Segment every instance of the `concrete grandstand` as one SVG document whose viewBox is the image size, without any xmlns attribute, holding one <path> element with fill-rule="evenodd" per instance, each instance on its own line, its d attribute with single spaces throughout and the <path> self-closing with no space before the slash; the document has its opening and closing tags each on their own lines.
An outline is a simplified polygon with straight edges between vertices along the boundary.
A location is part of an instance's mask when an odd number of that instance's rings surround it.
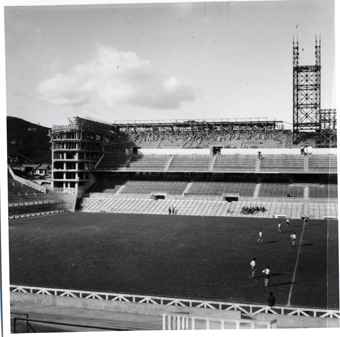
<svg viewBox="0 0 340 337">
<path fill-rule="evenodd" d="M 294 145 L 292 132 L 285 129 L 282 122 L 268 122 L 263 119 L 212 121 L 186 121 L 110 123 L 75 117 L 66 125 L 53 127 L 50 133 L 52 156 L 52 178 L 50 187 L 34 185 L 42 191 L 32 191 L 24 180 L 12 174 L 9 181 L 10 219 L 18 230 L 33 229 L 36 234 L 41 228 L 28 219 L 38 215 L 46 216 L 67 211 L 76 212 L 75 216 L 42 220 L 46 227 L 48 222 L 67 241 L 71 240 L 75 252 L 82 251 L 79 242 L 95 237 L 77 233 L 86 222 L 79 217 L 88 215 L 88 222 L 97 213 L 101 213 L 95 227 L 101 231 L 114 220 L 111 215 L 118 215 L 123 230 L 125 221 L 135 223 L 134 215 L 155 217 L 138 219 L 136 228 L 140 231 L 152 221 L 162 221 L 171 229 L 177 218 L 169 217 L 169 209 L 191 228 L 206 219 L 212 227 L 221 225 L 221 219 L 228 219 L 230 230 L 235 231 L 241 223 L 248 221 L 244 228 L 252 231 L 253 226 L 269 229 L 273 218 L 290 219 L 294 227 L 306 217 L 311 221 L 314 238 L 333 228 L 322 244 L 334 248 L 334 222 L 338 217 L 337 156 L 336 148 L 319 147 L 316 135 L 306 134 L 302 142 Z M 75 283 L 63 284 L 63 279 L 54 278 L 55 283 L 43 280 L 45 273 L 39 266 L 35 267 L 34 279 L 28 276 L 31 270 L 13 261 L 11 283 L 13 315 L 13 331 L 22 332 L 30 327 L 43 331 L 58 331 L 64 322 L 62 331 L 121 330 L 271 328 L 300 327 L 331 327 L 339 325 L 338 292 L 336 277 L 327 271 L 327 278 L 332 279 L 326 297 L 332 296 L 332 304 L 321 295 L 320 301 L 301 302 L 302 291 L 294 297 L 295 305 L 291 307 L 290 298 L 295 281 L 286 279 L 277 272 L 279 284 L 291 286 L 275 291 L 288 303 L 280 302 L 270 309 L 257 298 L 239 296 L 221 301 L 219 295 L 211 295 L 211 289 L 205 281 L 203 298 L 185 291 L 185 287 L 176 294 L 173 289 L 162 289 L 155 295 L 137 284 L 142 294 L 137 296 L 134 288 L 117 288 L 119 293 L 105 291 L 110 287 L 99 285 L 105 276 L 92 269 L 97 260 L 104 260 L 108 252 L 92 251 L 93 263 L 84 255 L 84 267 L 92 281 L 88 282 L 80 274 L 75 276 Z M 20 236 L 17 231 L 18 241 L 14 236 L 12 257 L 24 252 L 28 258 L 36 248 L 30 243 L 18 251 Z M 277 242 L 273 236 L 274 246 L 266 248 L 272 256 L 290 248 L 283 241 Z M 47 268 L 53 268 L 54 262 L 42 250 L 41 259 Z M 299 250 L 305 249 L 302 237 L 309 237 L 298 227 Z M 61 256 L 64 249 L 51 243 L 52 252 Z M 113 311 L 119 321 L 103 319 Z M 252 243 L 247 241 L 242 251 L 245 255 Z M 68 318 L 60 314 L 63 310 L 73 312 Z M 68 252 L 69 261 L 76 261 L 78 257 Z M 134 268 L 144 263 L 142 253 Z M 189 240 L 193 232 L 188 231 L 182 239 Z M 128 272 L 123 278 L 128 286 L 130 276 Z M 23 271 L 26 275 L 24 285 L 20 281 Z M 174 264 L 168 268 L 184 272 Z M 127 240 L 126 249 L 134 251 Z M 320 233 L 314 232 L 313 226 L 318 226 Z M 87 311 L 75 309 L 86 305 Z M 122 232 L 121 241 L 129 238 Z M 118 224 L 107 227 L 110 232 Z M 57 229 L 61 222 L 67 227 Z M 104 237 L 116 235 L 108 232 Z M 208 256 L 213 261 L 220 252 L 215 256 Z M 88 246 L 97 249 L 89 241 Z M 159 282 L 166 282 L 160 276 Z M 84 230 L 93 226 L 85 225 Z M 155 245 L 151 240 L 150 249 Z M 231 286 L 230 291 L 238 292 Z M 186 297 L 194 297 L 187 302 Z M 190 251 L 197 249 L 195 244 Z M 99 269 L 105 271 L 104 265 Z"/>
<path fill-rule="evenodd" d="M 50 325 L 64 323 L 65 331 L 86 331 L 90 329 L 129 330 L 249 328 L 338 327 L 340 321 L 338 259 L 338 207 L 336 110 L 322 110 L 320 106 L 320 75 L 315 83 L 307 83 L 310 73 L 320 73 L 320 64 L 302 67 L 298 65 L 298 44 L 294 43 L 294 121 L 292 131 L 284 122 L 262 118 L 209 120 L 127 121 L 104 122 L 82 117 L 70 117 L 68 125 L 54 125 L 49 133 L 51 146 L 52 176 L 50 188 L 35 186 L 38 191 L 31 190 L 23 179 L 12 173 L 9 182 L 11 241 L 11 284 L 14 333 L 35 325 Z M 276 306 L 263 305 L 262 274 L 250 282 L 243 269 L 255 252 L 258 259 L 276 261 L 273 286 L 280 297 Z M 316 102 L 305 102 L 305 90 L 315 91 Z M 266 230 L 264 245 L 257 245 L 258 230 Z M 299 238 L 296 246 L 288 240 L 295 229 Z M 283 235 L 277 233 L 276 226 L 287 221 Z M 37 215 L 45 215 L 39 225 L 30 218 Z M 120 321 L 109 320 L 112 311 Z M 321 46 L 316 42 L 316 56 Z M 38 237 L 29 240 L 31 232 Z M 18 328 L 18 319 L 25 323 Z M 40 258 L 36 261 L 37 250 Z"/>
<path fill-rule="evenodd" d="M 110 124 L 77 117 L 69 121 L 69 125 L 53 127 L 50 134 L 52 146 L 52 190 L 76 194 L 78 201 L 76 208 L 86 212 L 88 205 L 92 204 L 91 198 L 110 198 L 113 205 L 116 199 L 133 198 L 157 200 L 163 198 L 163 212 L 166 213 L 167 205 L 177 200 L 183 213 L 187 201 L 200 199 L 231 202 L 228 209 L 237 209 L 255 199 L 259 202 L 270 203 L 269 211 L 262 216 L 271 217 L 277 214 L 275 203 L 298 203 L 302 206 L 293 216 L 307 215 L 312 218 L 337 217 L 337 156 L 335 148 L 313 148 L 306 139 L 303 143 L 287 146 L 287 139 L 291 139 L 293 135 L 289 130 L 284 130 L 282 122 L 268 122 L 264 120 L 194 122 L 182 121 L 154 123 L 146 122 L 135 122 L 120 124 Z M 318 210 L 314 208 L 314 203 L 331 205 Z M 96 209 L 98 211 L 109 211 L 114 206 Z M 188 149 L 188 138 L 196 141 Z M 240 147 L 235 147 L 235 138 L 242 142 Z M 172 147 L 161 143 L 165 141 L 172 143 Z M 288 211 L 278 215 L 292 216 Z M 251 148 L 243 144 L 251 140 Z M 190 210 L 185 213 L 195 215 Z M 228 215 L 236 213 L 227 211 Z M 154 212 L 151 206 L 150 213 Z"/>
</svg>

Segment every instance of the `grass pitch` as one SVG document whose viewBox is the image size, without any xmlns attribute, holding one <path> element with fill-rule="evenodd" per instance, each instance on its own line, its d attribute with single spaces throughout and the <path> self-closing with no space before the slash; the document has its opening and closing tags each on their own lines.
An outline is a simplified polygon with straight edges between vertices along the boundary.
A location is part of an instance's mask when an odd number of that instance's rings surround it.
<svg viewBox="0 0 340 337">
<path fill-rule="evenodd" d="M 199 217 L 171 215 L 151 215 L 88 213 L 70 213 L 48 216 L 11 220 L 9 224 L 10 242 L 10 284 L 78 290 L 87 290 L 133 294 L 265 304 L 270 290 L 275 294 L 277 305 L 306 306 L 316 308 L 339 309 L 338 226 L 337 221 L 313 220 L 303 229 L 302 220 L 292 220 L 288 228 L 282 223 L 283 233 L 276 233 L 278 219 Z M 268 288 L 264 286 L 264 280 L 261 270 L 270 265 L 272 273 Z M 250 262 L 254 256 L 257 260 L 256 278 L 251 278 Z M 289 237 L 293 231 L 297 234 L 296 246 L 292 247 Z M 264 241 L 262 245 L 257 243 L 258 231 L 263 229 Z"/>
</svg>

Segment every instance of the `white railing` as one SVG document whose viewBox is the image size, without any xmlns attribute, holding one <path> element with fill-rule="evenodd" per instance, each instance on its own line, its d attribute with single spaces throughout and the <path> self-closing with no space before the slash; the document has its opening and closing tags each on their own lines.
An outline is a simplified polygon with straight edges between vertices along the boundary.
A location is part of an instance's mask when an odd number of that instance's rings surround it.
<svg viewBox="0 0 340 337">
<path fill-rule="evenodd" d="M 29 206 L 36 205 L 49 204 L 53 204 L 60 203 L 60 201 L 52 200 L 44 200 L 44 201 L 26 202 L 22 202 L 10 203 L 9 202 L 8 207 L 14 207 Z"/>
<path fill-rule="evenodd" d="M 247 304 L 213 301 L 171 298 L 163 297 L 139 295 L 86 291 L 48 288 L 13 285 L 10 285 L 10 292 L 54 296 L 79 298 L 88 299 L 94 299 L 110 301 L 134 303 L 154 304 L 194 308 L 200 308 L 216 310 L 237 311 L 247 315 L 256 315 L 260 313 L 268 313 L 281 315 L 298 316 L 329 318 L 336 318 L 340 319 L 340 310 L 330 310 L 319 308 L 296 307 L 286 306 L 280 306 L 270 307 L 265 305 L 253 304 Z"/>
<path fill-rule="evenodd" d="M 168 314 L 164 313 L 163 316 L 162 326 L 162 330 L 188 330 L 203 329 L 207 330 L 214 329 L 223 329 L 230 328 L 234 329 L 247 328 L 253 329 L 258 328 L 263 328 L 270 329 L 277 328 L 277 320 L 265 321 L 260 321 L 248 319 L 230 319 L 214 318 L 206 317 L 190 316 L 183 314 Z"/>
<path fill-rule="evenodd" d="M 69 212 L 69 210 L 63 209 L 59 210 L 55 210 L 38 212 L 21 214 L 11 215 L 7 218 L 10 220 L 22 218 L 25 218 L 38 216 L 55 214 L 60 213 L 64 213 Z"/>
</svg>

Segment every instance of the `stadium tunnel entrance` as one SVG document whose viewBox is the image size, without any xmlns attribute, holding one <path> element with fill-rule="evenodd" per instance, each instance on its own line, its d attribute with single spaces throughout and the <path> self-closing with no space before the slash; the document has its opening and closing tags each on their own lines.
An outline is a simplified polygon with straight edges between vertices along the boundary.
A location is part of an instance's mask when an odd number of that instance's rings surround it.
<svg viewBox="0 0 340 337">
<path fill-rule="evenodd" d="M 224 201 L 231 202 L 235 201 L 239 201 L 239 195 L 237 194 L 223 194 L 222 199 Z"/>
<path fill-rule="evenodd" d="M 220 154 L 221 154 L 221 149 L 223 149 L 223 146 L 213 146 L 211 149 L 211 151 L 213 155 Z"/>
<path fill-rule="evenodd" d="M 166 193 L 152 193 L 151 195 L 151 199 L 158 200 L 162 200 L 166 199 Z"/>
</svg>

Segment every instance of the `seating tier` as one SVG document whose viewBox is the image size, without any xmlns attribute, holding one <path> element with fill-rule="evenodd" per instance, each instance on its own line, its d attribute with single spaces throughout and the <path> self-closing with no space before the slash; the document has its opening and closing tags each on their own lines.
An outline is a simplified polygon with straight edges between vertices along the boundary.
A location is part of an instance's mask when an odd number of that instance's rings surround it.
<svg viewBox="0 0 340 337">
<path fill-rule="evenodd" d="M 300 155 L 291 155 L 281 154 L 279 155 L 265 155 L 263 160 L 261 160 L 260 169 L 262 171 L 278 170 L 279 171 L 303 171 L 304 169 L 304 157 Z"/>
<path fill-rule="evenodd" d="M 262 183 L 259 192 L 259 197 L 281 197 L 294 196 L 299 198 L 303 198 L 304 194 L 304 188 L 303 186 L 299 186 L 282 183 Z"/>
<path fill-rule="evenodd" d="M 103 177 L 94 183 L 87 191 L 87 193 L 102 193 L 100 192 L 107 193 L 115 193 L 124 185 L 127 180 L 128 179 L 122 178 L 114 178 L 107 176 L 103 176 Z"/>
<path fill-rule="evenodd" d="M 57 210 L 64 210 L 68 209 L 66 204 L 62 202 L 50 201 L 51 202 L 45 201 L 47 202 L 29 202 L 21 203 L 20 205 L 9 207 L 9 216 L 24 214 L 51 212 Z"/>
<path fill-rule="evenodd" d="M 309 186 L 309 197 L 312 198 L 337 198 L 338 196 L 338 189 L 336 184 L 323 184 L 325 185 L 319 184 L 321 185 L 313 185 Z"/>
<path fill-rule="evenodd" d="M 214 165 L 213 170 L 216 171 L 221 171 L 230 170 L 241 171 L 245 170 L 254 171 L 256 166 L 257 156 L 255 155 L 241 155 L 238 154 L 234 155 L 217 155 Z"/>
<path fill-rule="evenodd" d="M 175 155 L 173 158 L 169 167 L 169 170 L 182 171 L 208 171 L 209 169 L 211 160 L 211 156 L 207 155 Z"/>
<path fill-rule="evenodd" d="M 120 193 L 129 193 L 144 194 L 157 193 L 155 192 L 162 193 L 166 193 L 180 195 L 184 192 L 189 182 L 181 181 L 135 181 L 131 180 L 126 183 L 124 187 Z"/>
<path fill-rule="evenodd" d="M 255 191 L 256 183 L 248 182 L 193 182 L 187 194 L 190 195 L 221 195 L 229 193 L 236 194 L 240 194 L 244 196 L 253 196 Z"/>
<path fill-rule="evenodd" d="M 316 155 L 312 154 L 309 159 L 309 172 L 328 172 L 332 173 L 337 172 L 337 156 L 333 154 L 327 155 Z"/>
<path fill-rule="evenodd" d="M 169 156 L 165 155 L 149 155 L 145 156 L 141 155 L 137 155 L 133 156 L 129 164 L 125 169 L 134 170 L 153 170 L 162 171 L 164 170 L 169 159 Z"/>
<path fill-rule="evenodd" d="M 124 153 L 118 152 L 120 153 L 109 153 L 105 154 L 103 158 L 100 162 L 97 167 L 99 169 L 117 169 L 125 167 L 127 162 L 128 158 Z"/>
</svg>

